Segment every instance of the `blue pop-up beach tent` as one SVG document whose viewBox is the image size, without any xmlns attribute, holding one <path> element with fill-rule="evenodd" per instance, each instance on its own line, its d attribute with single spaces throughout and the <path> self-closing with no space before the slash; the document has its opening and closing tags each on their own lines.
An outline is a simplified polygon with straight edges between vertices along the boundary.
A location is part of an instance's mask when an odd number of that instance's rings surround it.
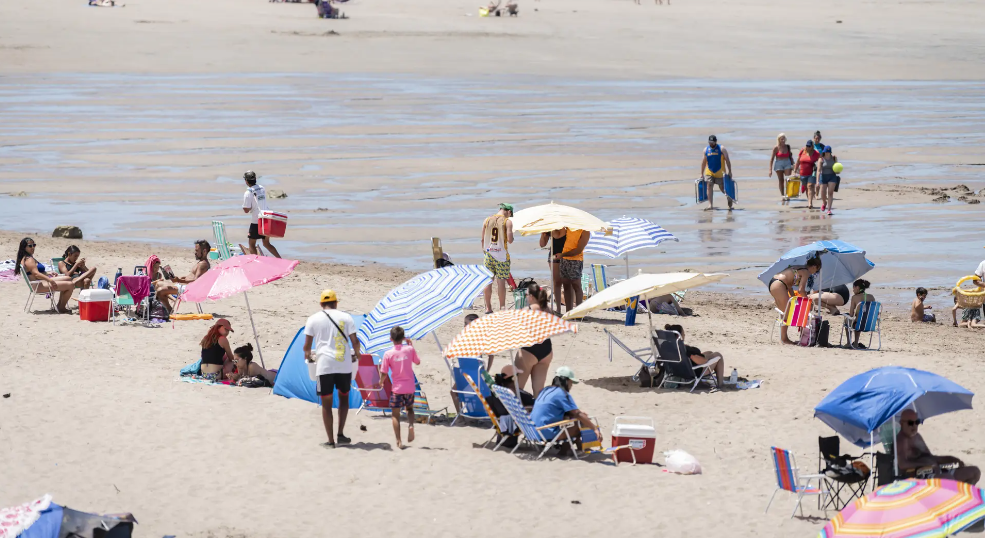
<svg viewBox="0 0 995 538">
<path fill-rule="evenodd" d="M 304 400 L 316 404 L 321 404 L 316 392 L 317 388 L 316 382 L 310 379 L 307 365 L 304 360 L 303 345 L 305 337 L 303 326 L 298 332 L 288 348 L 278 371 L 273 389 L 274 394 L 286 397 Z M 349 408 L 358 409 L 362 403 L 361 394 L 353 381 L 349 399 Z M 364 317 L 353 315 L 354 322 L 357 327 L 361 325 Z M 337 390 L 333 397 L 334 407 L 338 409 L 339 403 Z"/>
</svg>

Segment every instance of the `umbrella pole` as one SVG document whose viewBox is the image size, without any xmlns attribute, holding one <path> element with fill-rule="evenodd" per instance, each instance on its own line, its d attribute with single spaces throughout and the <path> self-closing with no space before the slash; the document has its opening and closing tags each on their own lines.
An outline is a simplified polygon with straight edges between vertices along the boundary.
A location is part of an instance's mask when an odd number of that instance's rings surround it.
<svg viewBox="0 0 995 538">
<path fill-rule="evenodd" d="M 517 378 L 518 373 L 517 368 L 514 361 L 515 353 L 515 349 L 509 350 L 510 360 L 512 367 L 513 377 L 516 391 L 515 392 L 515 397 L 521 402 L 521 390 Z"/>
<path fill-rule="evenodd" d="M 247 292 L 243 292 L 245 299 L 252 329 L 256 345 L 257 350 L 259 354 L 259 358 L 261 366 L 265 369 L 265 365 L 264 361 L 261 347 L 259 343 L 258 336 L 254 323 L 253 317 L 252 316 L 251 307 L 248 299 Z"/>
<path fill-rule="evenodd" d="M 626 279 L 630 278 L 629 260 L 628 253 L 627 251 L 624 256 L 625 256 L 626 270 Z"/>
<path fill-rule="evenodd" d="M 894 465 L 894 475 L 896 479 L 899 478 L 899 474 L 897 458 L 897 435 L 895 418 L 894 414 L 891 420 L 892 424 L 893 442 L 892 449 L 892 453 Z"/>
<path fill-rule="evenodd" d="M 647 300 L 647 309 L 649 324 L 650 335 L 652 338 L 654 330 L 652 320 L 652 312 L 650 307 L 649 300 Z M 638 310 L 639 296 L 637 296 L 637 302 L 636 307 Z"/>
<path fill-rule="evenodd" d="M 436 332 L 433 330 L 431 333 L 436 343 L 444 362 L 446 365 L 451 377 L 451 378 L 455 384 L 455 379 L 453 378 L 453 374 L 452 367 L 450 362 L 446 356 L 440 341 L 437 336 Z"/>
</svg>

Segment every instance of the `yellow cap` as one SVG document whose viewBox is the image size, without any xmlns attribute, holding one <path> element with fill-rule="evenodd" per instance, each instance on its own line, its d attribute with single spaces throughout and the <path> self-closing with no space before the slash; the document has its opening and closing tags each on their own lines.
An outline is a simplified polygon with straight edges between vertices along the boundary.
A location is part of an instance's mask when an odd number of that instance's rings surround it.
<svg viewBox="0 0 995 538">
<path fill-rule="evenodd" d="M 337 302 L 337 295 L 335 291 L 330 289 L 326 289 L 321 292 L 320 303 L 330 302 Z"/>
</svg>

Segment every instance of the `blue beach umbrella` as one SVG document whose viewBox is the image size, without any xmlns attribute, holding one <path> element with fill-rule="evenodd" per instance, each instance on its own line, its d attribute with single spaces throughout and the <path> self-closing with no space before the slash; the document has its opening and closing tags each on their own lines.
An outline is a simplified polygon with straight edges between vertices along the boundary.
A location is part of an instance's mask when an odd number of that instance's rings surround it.
<svg viewBox="0 0 995 538">
<path fill-rule="evenodd" d="M 607 235 L 603 232 L 593 232 L 585 249 L 585 253 L 601 255 L 613 259 L 625 255 L 627 279 L 629 277 L 628 260 L 628 252 L 658 245 L 664 241 L 680 241 L 674 235 L 653 222 L 643 219 L 623 216 L 608 223 L 612 229 L 612 235 Z"/>
<path fill-rule="evenodd" d="M 394 326 L 401 326 L 405 331 L 407 338 L 421 339 L 466 308 L 470 307 L 475 299 L 493 278 L 493 274 L 482 265 L 455 265 L 429 271 L 415 277 L 388 293 L 365 318 L 356 333 L 367 354 L 391 347 L 390 332 Z"/>
<path fill-rule="evenodd" d="M 879 430 L 884 424 L 907 408 L 914 408 L 921 420 L 949 412 L 972 408 L 973 393 L 948 379 L 933 373 L 904 367 L 888 366 L 871 370 L 848 379 L 824 398 L 815 408 L 815 416 L 852 443 L 863 448 L 869 447 L 881 441 Z"/>
<path fill-rule="evenodd" d="M 766 285 L 776 275 L 790 267 L 804 266 L 807 260 L 818 256 L 822 262 L 822 268 L 817 277 L 818 289 L 824 289 L 840 285 L 848 285 L 871 270 L 875 265 L 867 259 L 865 250 L 842 241 L 832 240 L 822 240 L 790 250 L 758 276 L 758 279 Z"/>
</svg>

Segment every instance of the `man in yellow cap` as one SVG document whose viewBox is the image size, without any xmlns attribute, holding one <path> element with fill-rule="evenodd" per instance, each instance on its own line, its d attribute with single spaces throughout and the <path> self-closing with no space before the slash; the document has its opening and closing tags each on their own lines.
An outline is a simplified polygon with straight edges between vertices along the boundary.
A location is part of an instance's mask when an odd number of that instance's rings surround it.
<svg viewBox="0 0 995 538">
<path fill-rule="evenodd" d="M 322 417 L 328 441 L 322 445 L 333 448 L 338 444 L 348 444 L 352 440 L 344 435 L 344 427 L 349 410 L 349 398 L 353 370 L 351 362 L 358 362 L 360 353 L 360 343 L 356 335 L 356 328 L 352 316 L 337 309 L 337 293 L 329 288 L 321 292 L 320 299 L 321 311 L 309 317 L 305 325 L 304 355 L 307 362 L 316 362 L 317 392 L 321 400 Z M 338 424 L 337 437 L 333 436 L 334 431 L 333 408 L 333 396 L 336 389 L 339 393 Z M 312 345 L 316 346 L 312 355 Z M 351 356 L 351 361 L 346 359 Z"/>
<path fill-rule="evenodd" d="M 497 282 L 499 309 L 504 309 L 506 302 L 506 282 L 510 277 L 510 254 L 508 250 L 508 245 L 514 242 L 512 219 L 513 213 L 513 206 L 506 203 L 501 203 L 498 212 L 485 220 L 482 227 L 481 246 L 485 257 L 484 266 L 494 274 L 493 280 Z M 492 284 L 488 284 L 484 289 L 484 296 L 486 307 L 485 314 L 493 311 L 491 298 L 492 294 Z"/>
</svg>

